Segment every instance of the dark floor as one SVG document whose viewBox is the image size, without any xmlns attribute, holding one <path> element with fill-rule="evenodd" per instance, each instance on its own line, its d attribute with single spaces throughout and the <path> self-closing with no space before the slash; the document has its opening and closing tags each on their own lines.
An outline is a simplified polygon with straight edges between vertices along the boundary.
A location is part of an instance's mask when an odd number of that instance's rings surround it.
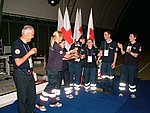
<svg viewBox="0 0 150 113">
<path fill-rule="evenodd" d="M 139 73 L 139 75 L 137 81 L 137 98 L 135 99 L 130 99 L 129 95 L 127 90 L 126 95 L 123 99 L 120 99 L 120 97 L 118 97 L 118 91 L 119 77 L 120 69 L 122 61 L 120 57 L 118 58 L 117 65 L 115 72 L 117 76 L 115 77 L 114 82 L 114 90 L 112 94 L 106 95 L 101 92 L 95 95 L 87 94 L 83 91 L 82 90 L 80 96 L 71 100 L 62 99 L 64 105 L 63 107 L 58 109 L 48 108 L 48 112 L 52 113 L 56 112 L 54 113 L 150 113 L 150 92 L 149 88 L 150 84 L 150 78 L 149 74 L 150 70 L 150 58 L 149 60 L 150 52 L 148 51 L 145 52 L 144 51 L 140 58 Z M 17 113 L 17 109 L 16 102 L 13 104 L 0 109 L 0 113 L 8 113 L 12 112 L 13 113 Z M 37 75 L 41 75 L 45 74 L 45 69 L 44 69 L 42 64 L 39 64 L 35 65 L 35 71 L 39 74 Z M 10 80 L 14 81 L 11 79 L 9 79 L 2 82 L 1 80 L 0 83 L 0 89 L 2 89 L 7 90 L 4 84 L 5 82 L 7 87 L 8 86 L 7 83 L 11 84 Z M 15 91 L 15 87 L 13 86 L 9 88 Z M 98 85 L 99 85 L 100 88 L 101 83 L 101 81 Z M 39 113 L 38 110 L 35 109 L 36 112 Z M 39 80 L 40 79 L 43 77 L 39 76 Z M 111 101 L 115 101 L 114 102 L 112 105 Z M 100 101 L 103 103 L 96 102 L 99 101 Z M 118 102 L 120 102 L 120 105 L 118 105 Z M 64 95 L 61 96 L 64 97 Z M 116 108 L 115 106 L 116 104 Z"/>
<path fill-rule="evenodd" d="M 150 86 L 150 81 L 148 80 L 142 80 L 138 79 L 137 82 L 137 98 L 135 99 L 131 99 L 128 94 L 128 90 L 126 93 L 125 97 L 118 97 L 118 92 L 119 76 L 116 76 L 114 80 L 114 90 L 112 94 L 105 94 L 101 92 L 97 91 L 99 92 L 96 94 L 88 93 L 84 92 L 84 91 L 83 87 L 80 92 L 79 96 L 75 96 L 75 98 L 71 100 L 70 100 L 66 98 L 65 97 L 63 90 L 62 89 L 61 100 L 62 104 L 63 102 L 63 107 L 59 108 L 50 108 L 47 102 L 46 106 L 47 108 L 47 113 L 49 112 L 50 113 L 150 113 L 150 90 L 147 89 L 147 86 Z M 15 103 L 6 107 L 0 109 L 0 113 L 8 113 L 12 112 L 13 113 L 17 113 L 17 102 L 15 102 Z M 34 111 L 37 113 L 43 113 L 41 112 L 35 108 Z M 101 82 L 99 82 L 98 84 L 99 88 L 101 86 Z M 37 95 L 37 101 L 39 97 Z"/>
</svg>

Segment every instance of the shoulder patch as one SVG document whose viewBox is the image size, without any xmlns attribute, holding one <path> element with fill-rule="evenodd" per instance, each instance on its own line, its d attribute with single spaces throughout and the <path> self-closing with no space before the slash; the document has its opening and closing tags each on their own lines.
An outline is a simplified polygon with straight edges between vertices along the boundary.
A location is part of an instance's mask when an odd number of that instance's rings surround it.
<svg viewBox="0 0 150 113">
<path fill-rule="evenodd" d="M 15 54 L 20 54 L 20 50 L 18 49 L 16 49 L 15 52 Z"/>
<path fill-rule="evenodd" d="M 139 49 L 140 53 L 142 50 L 141 46 Z"/>
<path fill-rule="evenodd" d="M 118 51 L 118 46 L 116 49 L 117 53 Z"/>
<path fill-rule="evenodd" d="M 63 54 L 63 51 L 61 49 L 60 54 Z"/>
</svg>

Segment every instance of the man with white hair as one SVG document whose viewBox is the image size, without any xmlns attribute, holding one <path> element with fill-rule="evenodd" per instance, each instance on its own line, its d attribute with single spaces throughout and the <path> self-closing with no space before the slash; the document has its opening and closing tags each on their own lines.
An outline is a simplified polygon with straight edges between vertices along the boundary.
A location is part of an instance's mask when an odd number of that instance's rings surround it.
<svg viewBox="0 0 150 113">
<path fill-rule="evenodd" d="M 31 56 L 36 53 L 37 53 L 37 49 L 35 48 L 30 49 L 28 42 L 30 42 L 33 37 L 34 39 L 34 29 L 33 27 L 29 25 L 25 25 L 21 33 L 21 37 L 17 39 L 17 40 L 13 42 L 11 50 L 12 54 L 12 61 L 14 69 L 14 73 L 13 71 L 14 76 L 14 80 L 16 87 L 17 91 L 18 103 L 18 113 L 32 113 L 35 105 L 36 99 L 36 94 L 35 83 L 33 75 L 33 67 L 32 58 Z"/>
</svg>

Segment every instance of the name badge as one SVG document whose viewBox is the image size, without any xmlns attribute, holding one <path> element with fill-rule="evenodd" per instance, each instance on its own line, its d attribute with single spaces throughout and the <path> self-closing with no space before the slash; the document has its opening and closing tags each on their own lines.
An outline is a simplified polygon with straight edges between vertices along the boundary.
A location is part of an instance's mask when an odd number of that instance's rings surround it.
<svg viewBox="0 0 150 113">
<path fill-rule="evenodd" d="M 108 56 L 109 52 L 109 50 L 104 50 L 104 56 Z"/>
<path fill-rule="evenodd" d="M 92 56 L 88 56 L 87 62 L 90 63 L 92 62 Z"/>
<path fill-rule="evenodd" d="M 33 63 L 31 58 L 27 59 L 29 60 L 29 65 L 31 69 L 33 67 Z"/>
</svg>

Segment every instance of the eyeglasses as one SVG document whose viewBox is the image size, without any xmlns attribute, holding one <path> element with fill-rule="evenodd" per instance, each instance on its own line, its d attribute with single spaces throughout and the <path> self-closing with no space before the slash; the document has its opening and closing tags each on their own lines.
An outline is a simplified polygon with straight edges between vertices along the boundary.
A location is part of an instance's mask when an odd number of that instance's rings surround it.
<svg viewBox="0 0 150 113">
<path fill-rule="evenodd" d="M 33 36 L 34 38 L 34 34 L 33 33 L 29 33 Z"/>
</svg>

